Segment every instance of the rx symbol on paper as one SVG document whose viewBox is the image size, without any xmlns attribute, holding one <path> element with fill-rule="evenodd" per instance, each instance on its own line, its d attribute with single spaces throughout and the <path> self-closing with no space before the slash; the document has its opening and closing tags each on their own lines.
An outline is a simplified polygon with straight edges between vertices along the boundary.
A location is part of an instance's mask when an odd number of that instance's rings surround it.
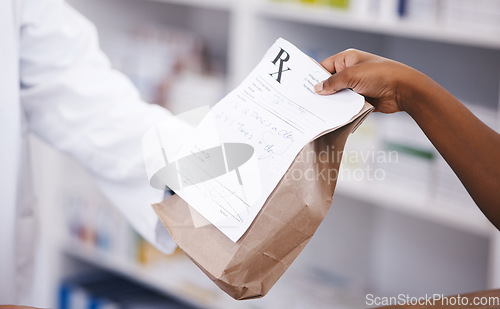
<svg viewBox="0 0 500 309">
<path fill-rule="evenodd" d="M 283 69 L 283 65 L 285 61 L 286 63 L 290 58 L 290 56 L 284 49 L 280 48 L 280 51 L 272 62 L 275 66 L 279 60 L 279 68 L 277 72 L 271 73 L 269 74 L 272 76 L 276 75 L 276 81 L 281 84 L 281 79 L 283 71 L 284 72 L 292 70 L 288 67 L 285 69 Z"/>
</svg>

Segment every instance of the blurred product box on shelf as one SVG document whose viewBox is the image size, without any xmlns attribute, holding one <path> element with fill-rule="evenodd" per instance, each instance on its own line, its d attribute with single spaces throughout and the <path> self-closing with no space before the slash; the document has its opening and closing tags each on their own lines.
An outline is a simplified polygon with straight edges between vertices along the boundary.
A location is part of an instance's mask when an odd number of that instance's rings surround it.
<svg viewBox="0 0 500 309">
<path fill-rule="evenodd" d="M 361 12 L 365 16 L 374 16 L 383 21 L 391 21 L 402 19 L 422 24 L 435 24 L 438 18 L 439 12 L 440 0 L 379 0 L 375 1 L 359 0 L 355 0 L 353 4 L 353 8 L 357 8 L 352 13 L 357 13 Z"/>
<path fill-rule="evenodd" d="M 354 14 L 361 14 L 358 16 L 377 17 L 383 22 L 390 21 L 394 21 L 400 19 L 405 20 L 423 25 L 431 25 L 436 23 L 439 17 L 440 0 L 380 0 L 374 1 L 360 0 L 356 0 L 352 3 Z"/>
<path fill-rule="evenodd" d="M 132 309 L 187 309 L 191 307 L 176 300 L 144 288 L 124 279 L 105 273 L 100 272 L 98 273 L 90 273 L 78 276 L 64 281 L 59 286 L 58 309 L 81 309 L 85 308 L 100 309 L 119 309 L 123 308 Z"/>
<path fill-rule="evenodd" d="M 225 86 L 223 79 L 215 75 L 195 73 L 191 71 L 184 71 L 172 78 L 172 85 L 169 90 L 165 102 L 165 106 L 174 114 L 179 114 L 196 108 L 205 105 L 213 105 L 221 99 L 224 92 Z"/>
<path fill-rule="evenodd" d="M 355 0 L 271 0 L 269 1 L 278 2 L 298 3 L 302 5 L 313 6 L 315 6 L 329 8 L 344 10 L 349 8 L 350 7 L 350 3 L 354 1 Z"/>
<path fill-rule="evenodd" d="M 381 0 L 350 0 L 349 5 L 349 9 L 352 14 L 356 17 L 363 18 L 375 18 L 379 16 L 381 4 Z"/>
<path fill-rule="evenodd" d="M 344 149 L 339 176 L 339 181 L 344 182 L 369 183 L 371 186 L 375 182 L 382 181 L 378 179 L 380 171 L 373 169 L 374 163 L 378 156 L 385 157 L 386 153 L 381 152 L 378 142 L 378 118 L 381 116 L 373 112 L 370 117 L 366 118 L 364 122 L 357 128 L 355 132 L 351 134 L 349 140 Z"/>
<path fill-rule="evenodd" d="M 365 307 L 363 300 L 366 291 L 357 286 L 352 283 L 352 279 L 349 279 L 322 267 L 308 265 L 304 265 L 299 268 L 292 269 L 285 277 L 284 283 L 280 286 L 277 286 L 271 297 L 262 299 L 260 308 L 343 308 L 347 309 L 354 308 L 361 308 Z"/>
<path fill-rule="evenodd" d="M 380 115 L 379 120 L 378 127 L 380 139 L 379 143 L 382 153 L 385 153 L 386 160 L 378 160 L 374 162 L 375 168 L 383 170 L 385 176 L 382 181 L 385 186 L 389 186 L 395 190 L 403 192 L 410 191 L 412 197 L 423 203 L 427 202 L 432 195 L 435 179 L 433 171 L 436 157 L 436 151 L 425 135 L 414 122 L 409 115 L 403 113 L 399 113 L 394 115 Z"/>
<path fill-rule="evenodd" d="M 138 88 L 143 99 L 148 102 L 158 104 L 165 107 L 176 114 L 204 105 L 213 105 L 221 98 L 225 90 L 225 81 L 223 77 L 223 65 L 216 60 L 210 53 L 208 46 L 203 40 L 195 34 L 188 31 L 169 28 L 156 25 L 149 25 L 138 28 L 112 40 L 109 46 L 104 47 L 108 52 L 113 66 L 127 75 Z"/>
<path fill-rule="evenodd" d="M 450 29 L 463 31 L 471 33 L 500 34 L 500 1 L 496 0 L 442 0 L 442 21 L 444 26 Z"/>
<path fill-rule="evenodd" d="M 162 260 L 168 259 L 168 257 L 142 238 L 129 224 L 119 211 L 110 205 L 108 201 L 98 193 L 88 194 L 91 190 L 86 191 L 87 195 L 82 194 L 71 190 L 66 190 L 62 202 L 62 206 L 65 216 L 66 227 L 69 232 L 67 241 L 72 246 L 80 247 L 84 251 L 89 251 L 104 254 L 107 256 L 118 257 L 133 264 L 148 265 L 154 264 Z"/>
<path fill-rule="evenodd" d="M 402 4 L 400 3 L 398 10 L 400 16 L 410 21 L 418 22 L 422 25 L 432 25 L 437 23 L 439 18 L 440 0 L 411 0 L 406 2 L 408 3 Z"/>
</svg>

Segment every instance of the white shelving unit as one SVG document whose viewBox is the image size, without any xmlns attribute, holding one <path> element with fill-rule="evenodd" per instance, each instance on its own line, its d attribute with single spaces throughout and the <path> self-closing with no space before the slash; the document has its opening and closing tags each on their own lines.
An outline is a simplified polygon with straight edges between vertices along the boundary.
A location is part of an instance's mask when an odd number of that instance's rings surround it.
<svg viewBox="0 0 500 309">
<path fill-rule="evenodd" d="M 496 230 L 492 225 L 482 214 L 475 210 L 454 205 L 452 201 L 442 203 L 438 205 L 436 202 L 423 200 L 417 194 L 406 191 L 398 192 L 398 190 L 392 191 L 388 193 L 389 188 L 380 186 L 375 186 L 345 182 L 340 182 L 337 189 L 337 193 L 375 206 L 418 218 L 435 222 L 438 224 L 446 226 L 484 237 L 490 237 Z"/>
<path fill-rule="evenodd" d="M 500 49 L 500 37 L 481 33 L 459 31 L 448 29 L 438 24 L 429 25 L 401 20 L 382 20 L 376 17 L 368 18 L 362 18 L 354 16 L 350 12 L 321 8 L 323 7 L 298 5 L 293 3 L 278 3 L 268 2 L 257 5 L 257 10 L 258 14 L 273 18 L 322 26 L 380 34 L 441 42 L 453 43 L 478 47 Z"/>
<path fill-rule="evenodd" d="M 244 302 L 235 302 L 225 295 L 185 258 L 179 258 L 156 269 L 148 269 L 117 258 L 82 249 L 74 244 L 55 242 L 62 257 L 109 270 L 161 291 L 184 299 L 197 306 L 211 308 L 283 308 L 287 305 L 283 298 L 294 298 L 285 291 L 299 280 L 297 273 L 314 265 L 347 280 L 351 295 L 359 295 L 361 301 L 367 291 L 389 296 L 404 292 L 416 296 L 426 293 L 459 293 L 483 289 L 500 287 L 500 234 L 474 205 L 456 205 L 456 201 L 436 201 L 422 198 L 422 193 L 405 188 L 398 190 L 379 184 L 339 182 L 332 209 L 311 242 L 291 268 L 263 300 Z M 422 25 L 398 20 L 382 21 L 372 18 L 358 18 L 347 12 L 340 12 L 329 9 L 261 0 L 71 0 L 73 4 L 97 24 L 104 42 L 118 31 L 124 31 L 136 22 L 151 21 L 179 28 L 187 27 L 213 43 L 226 62 L 227 84 L 232 88 L 247 74 L 277 37 L 283 36 L 307 52 L 319 57 L 329 55 L 349 47 L 359 48 L 403 61 L 427 73 L 459 97 L 493 109 L 499 114 L 500 36 L 453 31 L 438 25 Z M 107 9 L 117 7 L 119 12 L 111 25 Z M 471 92 L 477 95 L 477 102 L 471 99 Z M 188 23 L 195 20 L 194 26 Z"/>
<path fill-rule="evenodd" d="M 101 251 L 90 248 L 85 248 L 73 242 L 69 241 L 62 246 L 61 250 L 68 256 L 79 261 L 92 265 L 100 265 L 98 267 L 130 279 L 151 288 L 166 294 L 179 297 L 184 301 L 195 306 L 216 308 L 216 305 L 220 305 L 221 301 L 216 302 L 220 297 L 220 291 L 215 289 L 208 278 L 200 281 L 197 275 L 199 271 L 196 266 L 183 256 L 177 256 L 172 258 L 168 262 L 154 268 L 145 267 L 118 256 L 113 256 Z M 194 280 L 192 274 L 195 274 Z"/>
</svg>

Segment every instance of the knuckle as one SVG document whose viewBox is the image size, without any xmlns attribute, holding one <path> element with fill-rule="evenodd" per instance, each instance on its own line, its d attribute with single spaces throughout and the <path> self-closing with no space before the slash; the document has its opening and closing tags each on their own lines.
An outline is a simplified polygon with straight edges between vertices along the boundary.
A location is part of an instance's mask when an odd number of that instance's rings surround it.
<svg viewBox="0 0 500 309">
<path fill-rule="evenodd" d="M 345 50 L 345 54 L 351 56 L 359 56 L 361 52 L 360 50 L 354 48 L 350 48 Z"/>
<path fill-rule="evenodd" d="M 344 58 L 345 66 L 347 67 L 360 63 L 362 58 L 362 52 L 359 50 L 352 48 L 345 50 Z"/>
</svg>

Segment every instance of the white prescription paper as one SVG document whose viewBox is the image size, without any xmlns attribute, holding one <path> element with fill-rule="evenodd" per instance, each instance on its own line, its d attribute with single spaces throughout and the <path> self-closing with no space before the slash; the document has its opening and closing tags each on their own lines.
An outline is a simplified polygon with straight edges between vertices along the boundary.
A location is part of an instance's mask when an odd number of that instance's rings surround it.
<svg viewBox="0 0 500 309">
<path fill-rule="evenodd" d="M 350 90 L 345 90 L 330 96 L 319 96 L 314 91 L 314 85 L 328 78 L 330 74 L 317 63 L 286 40 L 280 38 L 272 46 L 261 61 L 242 83 L 214 106 L 179 152 L 176 158 L 225 143 L 243 143 L 251 145 L 255 149 L 251 159 L 239 167 L 220 176 L 194 185 L 185 186 L 174 191 L 192 207 L 233 241 L 236 242 L 246 231 L 301 149 L 320 134 L 346 124 L 361 110 L 364 104 L 364 98 Z M 214 135 L 215 126 L 217 138 L 210 138 L 207 134 Z"/>
</svg>

